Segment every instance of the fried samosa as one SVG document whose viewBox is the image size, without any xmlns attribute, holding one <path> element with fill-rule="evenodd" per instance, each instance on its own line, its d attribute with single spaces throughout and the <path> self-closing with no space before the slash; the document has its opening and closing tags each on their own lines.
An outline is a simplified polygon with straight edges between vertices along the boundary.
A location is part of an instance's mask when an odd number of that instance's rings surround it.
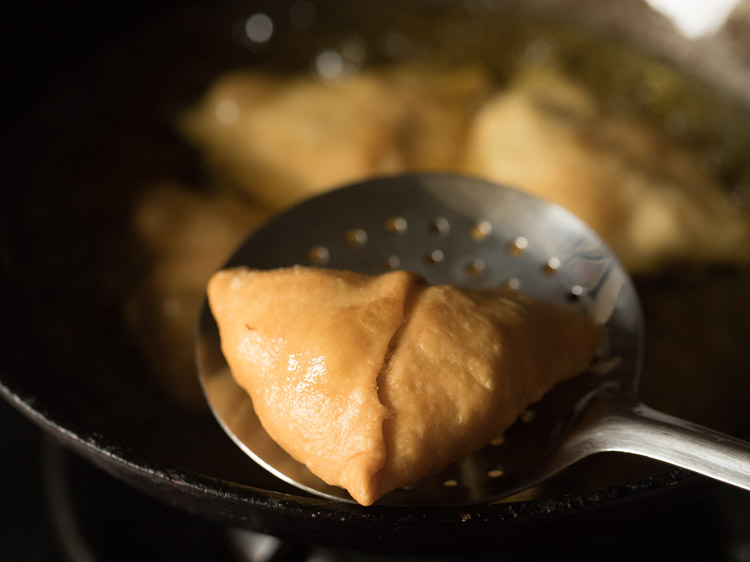
<svg viewBox="0 0 750 562">
<path fill-rule="evenodd" d="M 388 491 L 411 484 L 488 443 L 512 424 L 521 413 L 557 383 L 584 371 L 589 365 L 601 335 L 601 327 L 573 312 L 534 300 L 512 289 L 496 288 L 479 290 L 445 286 L 429 286 L 416 274 L 400 271 L 374 276 L 350 272 L 297 266 L 289 268 L 263 271 L 238 268 L 219 271 L 208 284 L 209 303 L 218 325 L 223 353 L 237 383 L 249 393 L 258 417 L 269 435 L 292 456 L 327 483 L 343 487 L 362 505 L 370 505 Z"/>
</svg>

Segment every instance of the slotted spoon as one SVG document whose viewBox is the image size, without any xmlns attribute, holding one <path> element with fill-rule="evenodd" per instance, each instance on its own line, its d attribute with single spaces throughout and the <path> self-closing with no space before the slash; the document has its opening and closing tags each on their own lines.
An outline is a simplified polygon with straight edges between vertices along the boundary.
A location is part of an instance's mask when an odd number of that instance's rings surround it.
<svg viewBox="0 0 750 562">
<path fill-rule="evenodd" d="M 643 331 L 639 302 L 632 282 L 610 249 L 582 222 L 564 209 L 513 189 L 464 176 L 444 174 L 417 174 L 371 180 L 321 195 L 283 213 L 251 236 L 225 265 L 264 269 L 303 264 L 376 274 L 395 269 L 407 269 L 419 273 L 431 283 L 478 287 L 509 285 L 536 298 L 578 310 L 606 326 L 606 337 L 589 372 L 558 386 L 525 413 L 515 425 L 482 449 L 409 489 L 391 491 L 378 502 L 393 505 L 458 505 L 493 502 L 540 482 L 589 455 L 607 451 L 634 453 L 670 463 L 750 490 L 750 444 L 648 408 L 636 398 L 642 351 Z M 278 477 L 310 493 L 337 500 L 353 501 L 345 490 L 325 484 L 275 444 L 260 425 L 248 395 L 233 380 L 221 352 L 217 327 L 208 307 L 204 306 L 197 333 L 197 363 L 205 395 L 218 422 L 241 449 Z"/>
</svg>

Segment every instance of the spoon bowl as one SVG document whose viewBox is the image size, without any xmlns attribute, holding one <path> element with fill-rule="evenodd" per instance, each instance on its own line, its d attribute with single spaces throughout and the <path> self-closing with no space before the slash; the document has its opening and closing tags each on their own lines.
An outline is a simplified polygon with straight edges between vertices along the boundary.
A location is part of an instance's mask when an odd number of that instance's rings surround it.
<svg viewBox="0 0 750 562">
<path fill-rule="evenodd" d="M 400 268 L 420 274 L 431 284 L 449 284 L 476 288 L 508 285 L 539 300 L 573 309 L 605 326 L 605 335 L 589 371 L 556 387 L 539 402 L 531 406 L 511 428 L 483 448 L 412 487 L 387 493 L 378 503 L 382 505 L 465 505 L 498 501 L 550 477 L 587 456 L 604 451 L 630 452 L 662 460 L 750 489 L 750 444 L 651 410 L 636 399 L 643 344 L 643 323 L 634 284 L 610 249 L 586 224 L 560 207 L 514 189 L 473 178 L 446 174 L 416 174 L 374 179 L 320 195 L 281 214 L 253 234 L 234 254 L 225 267 L 246 266 L 256 269 L 269 269 L 300 264 L 377 274 Z M 276 476 L 310 493 L 332 499 L 354 502 L 345 490 L 325 484 L 279 447 L 262 428 L 247 393 L 235 383 L 221 352 L 219 334 L 209 307 L 205 305 L 198 324 L 196 353 L 199 373 L 206 398 L 218 422 L 241 449 Z"/>
</svg>

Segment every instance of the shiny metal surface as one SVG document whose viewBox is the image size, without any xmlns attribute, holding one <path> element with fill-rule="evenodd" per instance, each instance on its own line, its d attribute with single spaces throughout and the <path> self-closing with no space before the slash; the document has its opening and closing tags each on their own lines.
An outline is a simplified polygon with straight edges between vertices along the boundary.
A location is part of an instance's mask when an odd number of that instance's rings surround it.
<svg viewBox="0 0 750 562">
<path fill-rule="evenodd" d="M 559 386 L 531 408 L 503 437 L 409 490 L 395 490 L 378 502 L 385 505 L 457 505 L 494 502 L 547 478 L 591 454 L 608 451 L 633 453 L 660 459 L 750 490 L 750 444 L 656 412 L 643 405 L 635 398 L 642 354 L 642 322 L 638 299 L 630 279 L 610 250 L 586 225 L 565 210 L 515 190 L 464 176 L 441 174 L 419 174 L 371 180 L 316 197 L 280 215 L 248 239 L 226 266 L 244 265 L 261 269 L 306 264 L 377 274 L 395 268 L 413 270 L 431 282 L 478 287 L 508 283 L 534 297 L 578 310 L 606 326 L 606 337 L 589 372 Z M 233 380 L 220 351 L 218 331 L 208 306 L 204 306 L 197 333 L 197 360 L 204 393 L 218 421 L 238 446 L 275 475 L 309 492 L 329 498 L 352 501 L 344 490 L 326 485 L 290 457 L 269 438 L 255 416 L 250 398 Z"/>
</svg>

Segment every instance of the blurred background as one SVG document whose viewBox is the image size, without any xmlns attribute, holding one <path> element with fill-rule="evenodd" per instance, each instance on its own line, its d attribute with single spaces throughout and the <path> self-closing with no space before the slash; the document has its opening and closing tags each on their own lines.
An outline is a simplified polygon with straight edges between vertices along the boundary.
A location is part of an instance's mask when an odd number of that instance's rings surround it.
<svg viewBox="0 0 750 562">
<path fill-rule="evenodd" d="M 273 481 L 255 472 L 217 429 L 203 402 L 193 366 L 192 332 L 206 280 L 240 240 L 275 213 L 315 193 L 369 176 L 415 170 L 460 171 L 516 186 L 562 203 L 590 223 L 612 246 L 635 278 L 643 303 L 648 335 L 641 396 L 652 407 L 740 436 L 750 436 L 750 359 L 746 354 L 750 308 L 750 2 L 586 1 L 421 0 L 386 2 L 246 0 L 226 3 L 136 1 L 121 5 L 26 2 L 0 22 L 4 65 L 0 163 L 0 282 L 6 296 L 0 308 L 0 384 L 10 404 L 0 403 L 0 492 L 0 555 L 7 560 L 114 560 L 179 551 L 181 558 L 237 559 L 223 521 L 213 522 L 194 504 L 189 514 L 145 495 L 47 441 L 29 416 L 85 455 L 115 451 L 140 464 L 276 491 Z M 617 550 L 624 560 L 646 546 L 655 554 L 739 562 L 750 560 L 750 499 L 719 485 L 689 483 L 684 494 L 672 494 L 661 475 L 682 483 L 684 476 L 657 464 L 610 460 L 593 462 L 529 493 L 523 501 L 606 495 L 630 485 L 638 516 L 612 522 L 622 531 L 603 534 L 580 550 L 580 560 L 636 534 L 631 549 Z M 278 549 L 277 559 L 309 559 L 318 552 L 307 546 Z M 279 544 L 260 541 L 270 558 Z"/>
</svg>

